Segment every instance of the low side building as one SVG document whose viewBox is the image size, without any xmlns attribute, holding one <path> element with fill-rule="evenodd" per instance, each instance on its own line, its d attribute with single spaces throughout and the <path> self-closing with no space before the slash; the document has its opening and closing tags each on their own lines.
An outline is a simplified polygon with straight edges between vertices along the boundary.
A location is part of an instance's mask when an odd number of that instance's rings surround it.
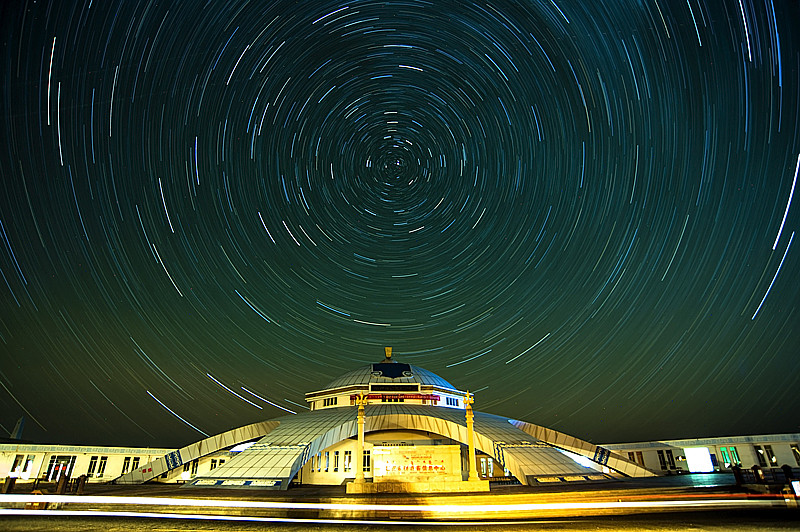
<svg viewBox="0 0 800 532">
<path fill-rule="evenodd" d="M 735 466 L 745 469 L 751 469 L 755 466 L 762 468 L 779 468 L 785 465 L 795 468 L 800 467 L 800 433 L 718 437 L 630 443 L 604 444 L 603 447 L 622 455 L 642 466 L 650 469 L 662 475 L 696 472 L 729 471 Z"/>
</svg>

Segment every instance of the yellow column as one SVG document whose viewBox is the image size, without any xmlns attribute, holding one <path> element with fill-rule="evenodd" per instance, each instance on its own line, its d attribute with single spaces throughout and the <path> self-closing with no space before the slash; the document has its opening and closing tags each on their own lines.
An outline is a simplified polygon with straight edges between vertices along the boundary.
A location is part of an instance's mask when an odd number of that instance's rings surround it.
<svg viewBox="0 0 800 532">
<path fill-rule="evenodd" d="M 474 417 L 472 406 L 474 399 L 473 395 L 467 391 L 464 401 L 465 405 L 469 455 L 469 472 L 468 481 L 475 481 L 479 480 L 476 469 L 476 454 L 474 442 L 474 429 L 473 425 Z"/>
<path fill-rule="evenodd" d="M 365 413 L 364 407 L 367 403 L 367 400 L 363 393 L 360 393 L 358 398 L 356 399 L 358 407 L 358 419 L 357 417 L 358 428 L 357 449 L 355 458 L 356 464 L 356 473 L 354 482 L 359 484 L 365 482 L 363 468 L 364 433 Z"/>
</svg>

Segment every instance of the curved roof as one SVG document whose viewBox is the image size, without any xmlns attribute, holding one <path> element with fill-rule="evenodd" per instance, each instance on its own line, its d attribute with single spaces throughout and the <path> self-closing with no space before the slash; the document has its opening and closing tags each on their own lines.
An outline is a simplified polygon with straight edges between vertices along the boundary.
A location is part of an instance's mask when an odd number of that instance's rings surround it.
<svg viewBox="0 0 800 532">
<path fill-rule="evenodd" d="M 423 385 L 431 385 L 456 390 L 453 385 L 433 372 L 420 367 L 408 364 L 394 362 L 371 364 L 357 368 L 340 376 L 322 388 L 326 390 L 348 386 L 359 385 L 367 385 L 371 383 L 419 383 Z"/>
</svg>

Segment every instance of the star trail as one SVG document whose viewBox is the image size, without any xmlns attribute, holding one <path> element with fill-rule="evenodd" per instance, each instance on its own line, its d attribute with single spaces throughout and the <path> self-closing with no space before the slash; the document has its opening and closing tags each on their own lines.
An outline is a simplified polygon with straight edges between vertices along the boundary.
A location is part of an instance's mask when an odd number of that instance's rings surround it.
<svg viewBox="0 0 800 532">
<path fill-rule="evenodd" d="M 3 3 L 0 13 L 1 182 L 0 209 L 0 427 L 8 433 L 21 415 L 28 418 L 24 437 L 42 442 L 177 446 L 248 423 L 300 411 L 304 395 L 352 368 L 383 359 L 383 346 L 393 346 L 398 360 L 431 369 L 461 389 L 478 390 L 475 408 L 555 428 L 597 442 L 799 431 L 800 398 L 800 252 L 793 242 L 800 218 L 794 196 L 800 157 L 800 5 L 772 0 L 450 1 L 217 1 L 199 2 L 31 1 Z"/>
</svg>

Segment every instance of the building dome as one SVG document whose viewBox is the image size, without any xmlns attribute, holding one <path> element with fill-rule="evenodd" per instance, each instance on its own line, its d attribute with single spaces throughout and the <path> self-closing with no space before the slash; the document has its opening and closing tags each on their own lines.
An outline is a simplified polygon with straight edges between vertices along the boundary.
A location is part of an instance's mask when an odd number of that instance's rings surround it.
<svg viewBox="0 0 800 532">
<path fill-rule="evenodd" d="M 374 383 L 417 383 L 442 388 L 455 390 L 454 386 L 441 377 L 430 371 L 420 367 L 409 364 L 385 361 L 380 363 L 363 366 L 342 375 L 326 385 L 323 389 L 328 390 L 350 386 L 367 385 Z"/>
</svg>

